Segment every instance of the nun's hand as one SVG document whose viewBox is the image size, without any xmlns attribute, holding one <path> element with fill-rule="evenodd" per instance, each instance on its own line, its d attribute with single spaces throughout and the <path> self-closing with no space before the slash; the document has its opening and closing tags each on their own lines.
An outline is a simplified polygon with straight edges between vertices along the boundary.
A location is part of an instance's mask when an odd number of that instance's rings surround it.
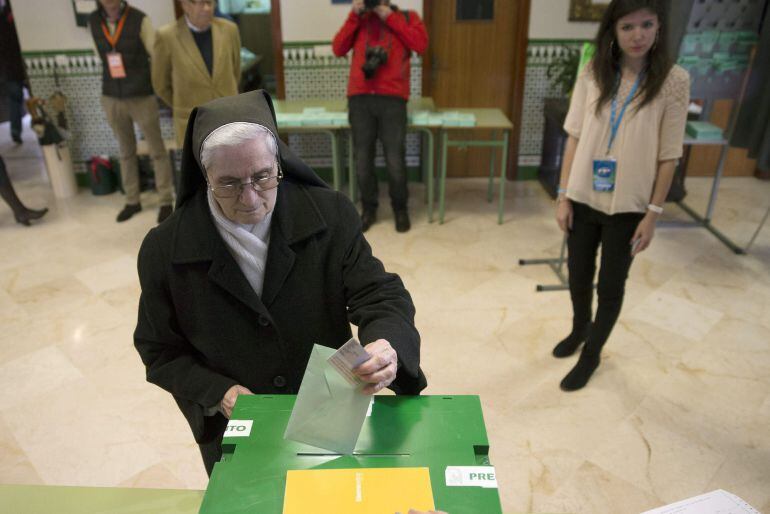
<svg viewBox="0 0 770 514">
<path fill-rule="evenodd" d="M 235 385 L 229 388 L 220 403 L 220 410 L 227 419 L 231 419 L 232 412 L 238 396 L 242 394 L 254 394 L 249 389 L 240 385 Z"/>
<path fill-rule="evenodd" d="M 379 339 L 363 347 L 371 357 L 352 371 L 367 384 L 363 390 L 364 394 L 373 394 L 388 386 L 395 380 L 397 373 L 397 354 L 388 341 L 384 339 Z"/>
</svg>

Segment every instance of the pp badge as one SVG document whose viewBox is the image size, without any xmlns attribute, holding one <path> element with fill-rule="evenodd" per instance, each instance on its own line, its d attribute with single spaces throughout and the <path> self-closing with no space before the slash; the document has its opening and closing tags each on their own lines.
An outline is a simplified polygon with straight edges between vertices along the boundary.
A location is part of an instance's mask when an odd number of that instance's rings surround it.
<svg viewBox="0 0 770 514">
<path fill-rule="evenodd" d="M 593 162 L 593 190 L 599 192 L 610 192 L 614 191 L 615 187 L 617 167 L 617 161 L 613 158 L 609 157 L 604 159 L 595 159 Z"/>
<path fill-rule="evenodd" d="M 111 78 L 115 79 L 119 79 L 126 78 L 126 72 L 123 61 L 121 53 L 117 52 L 110 52 L 106 54 L 106 55 L 109 72 Z"/>
</svg>

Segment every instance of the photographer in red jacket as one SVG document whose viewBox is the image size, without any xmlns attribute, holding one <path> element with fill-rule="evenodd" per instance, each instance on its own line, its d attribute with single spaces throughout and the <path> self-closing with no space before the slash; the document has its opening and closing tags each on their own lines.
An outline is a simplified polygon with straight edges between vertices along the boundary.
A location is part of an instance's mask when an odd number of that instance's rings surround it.
<svg viewBox="0 0 770 514">
<path fill-rule="evenodd" d="M 376 220 L 378 204 L 378 186 L 374 168 L 375 144 L 378 137 L 383 146 L 389 178 L 389 191 L 397 231 L 405 232 L 411 229 L 407 207 L 408 195 L 405 156 L 405 142 L 407 123 L 407 104 L 410 86 L 410 58 L 412 52 L 422 53 L 427 48 L 428 40 L 427 31 L 419 16 L 411 11 L 400 10 L 388 0 L 353 0 L 350 14 L 333 40 L 333 50 L 336 56 L 344 56 L 352 47 L 353 53 L 348 87 L 349 119 L 352 130 L 355 160 L 362 201 L 362 227 L 365 232 Z"/>
</svg>

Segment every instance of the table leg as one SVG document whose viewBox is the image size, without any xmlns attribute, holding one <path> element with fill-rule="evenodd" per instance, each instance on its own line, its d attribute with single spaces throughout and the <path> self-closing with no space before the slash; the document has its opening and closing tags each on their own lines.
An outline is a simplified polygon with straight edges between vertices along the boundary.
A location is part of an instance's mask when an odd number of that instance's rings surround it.
<svg viewBox="0 0 770 514">
<path fill-rule="evenodd" d="M 710 222 L 712 218 L 717 198 L 719 185 L 724 169 L 729 147 L 728 145 L 724 145 L 721 150 L 717 169 L 713 180 L 711 192 L 705 217 L 706 222 Z"/>
<path fill-rule="evenodd" d="M 354 166 L 353 145 L 353 139 L 352 132 L 349 132 L 348 143 L 348 168 L 349 190 L 349 194 L 350 200 L 354 203 L 356 203 L 356 171 Z"/>
<path fill-rule="evenodd" d="M 420 135 L 420 146 L 419 150 L 420 160 L 420 167 L 421 181 L 424 187 L 424 192 L 423 196 L 424 202 L 426 205 L 428 201 L 427 176 L 427 156 L 426 158 L 427 137 L 422 129 L 418 128 L 414 130 Z"/>
<path fill-rule="evenodd" d="M 338 146 L 337 135 L 335 131 L 328 131 L 331 140 L 332 156 L 333 185 L 334 189 L 338 191 L 341 189 L 341 175 L 339 155 Z"/>
<path fill-rule="evenodd" d="M 503 224 L 504 204 L 505 194 L 506 172 L 508 156 L 508 137 L 509 131 L 505 130 L 503 133 L 503 145 L 500 176 L 500 184 L 499 188 L 500 192 L 499 198 L 498 219 L 499 224 Z"/>
<path fill-rule="evenodd" d="M 432 130 L 428 128 L 429 129 L 420 129 L 425 134 L 427 142 L 427 156 L 426 161 L 427 175 L 426 179 L 428 219 L 431 224 L 433 221 L 434 197 L 434 160 L 435 156 L 434 152 L 435 145 Z"/>
<path fill-rule="evenodd" d="M 490 158 L 489 175 L 488 182 L 487 199 L 488 203 L 491 203 L 493 199 L 493 191 L 494 173 L 495 167 L 496 147 L 490 147 Z M 495 134 L 493 131 L 493 138 Z"/>
<path fill-rule="evenodd" d="M 439 166 L 440 166 L 439 189 L 439 225 L 444 223 L 445 205 L 447 162 L 447 157 L 448 139 L 446 131 L 441 131 L 441 160 Z"/>
</svg>

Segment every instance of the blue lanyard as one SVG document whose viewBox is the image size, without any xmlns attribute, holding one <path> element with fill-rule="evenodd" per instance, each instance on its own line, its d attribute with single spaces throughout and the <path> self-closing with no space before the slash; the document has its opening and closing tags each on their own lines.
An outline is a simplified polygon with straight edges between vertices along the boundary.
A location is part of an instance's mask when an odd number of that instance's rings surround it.
<svg viewBox="0 0 770 514">
<path fill-rule="evenodd" d="M 611 148 L 616 137 L 623 117 L 626 109 L 633 99 L 643 78 L 644 73 L 640 73 L 637 78 L 629 94 L 625 100 L 619 115 L 617 115 L 617 92 L 613 97 L 611 105 L 611 112 L 610 127 L 611 131 L 608 143 L 607 154 L 609 155 Z M 618 74 L 618 89 L 620 82 L 620 74 Z"/>
</svg>

